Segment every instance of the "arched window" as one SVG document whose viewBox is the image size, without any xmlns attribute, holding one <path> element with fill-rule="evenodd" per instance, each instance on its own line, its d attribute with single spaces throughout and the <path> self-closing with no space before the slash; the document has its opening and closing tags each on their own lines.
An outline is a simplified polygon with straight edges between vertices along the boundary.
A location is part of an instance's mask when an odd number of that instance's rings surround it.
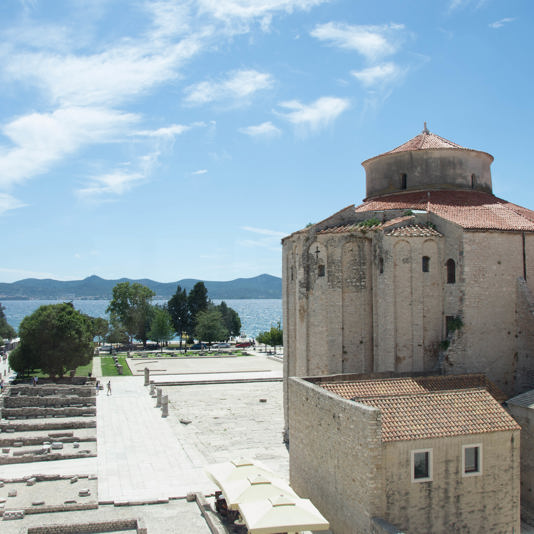
<svg viewBox="0 0 534 534">
<path fill-rule="evenodd" d="M 384 270 L 384 262 L 383 257 L 379 257 L 379 262 L 378 260 L 379 268 L 379 273 L 382 274 L 383 274 Z"/>
<path fill-rule="evenodd" d="M 403 173 L 400 175 L 401 181 L 401 186 L 400 186 L 402 190 L 405 190 L 407 187 L 407 174 Z"/>
<path fill-rule="evenodd" d="M 423 256 L 422 259 L 422 272 L 429 272 L 430 270 L 430 257 L 426 256 Z"/>
<path fill-rule="evenodd" d="M 471 188 L 474 189 L 476 185 L 476 176 L 475 174 L 471 174 Z"/>
<path fill-rule="evenodd" d="M 450 284 L 455 284 L 456 280 L 456 265 L 454 260 L 452 259 L 448 259 L 446 263 L 447 275 L 447 283 Z"/>
<path fill-rule="evenodd" d="M 323 264 L 319 264 L 318 267 L 318 276 L 320 277 L 324 277 L 325 275 L 325 265 Z"/>
</svg>

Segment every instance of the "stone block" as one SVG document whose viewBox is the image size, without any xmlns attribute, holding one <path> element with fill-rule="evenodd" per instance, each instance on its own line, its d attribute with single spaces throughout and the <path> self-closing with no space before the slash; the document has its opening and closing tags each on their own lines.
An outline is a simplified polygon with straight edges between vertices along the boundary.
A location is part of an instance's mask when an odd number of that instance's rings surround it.
<svg viewBox="0 0 534 534">
<path fill-rule="evenodd" d="M 41 506 L 45 504 L 45 501 L 44 500 L 40 500 L 38 501 L 34 501 L 32 502 L 32 506 Z"/>
<path fill-rule="evenodd" d="M 3 517 L 1 518 L 5 521 L 6 520 L 14 520 L 23 519 L 25 514 L 24 510 L 10 510 L 8 511 L 4 511 Z"/>
<path fill-rule="evenodd" d="M 78 495 L 81 497 L 86 497 L 91 495 L 91 492 L 89 488 L 86 488 L 79 490 Z"/>
<path fill-rule="evenodd" d="M 34 477 L 30 478 L 26 481 L 26 486 L 31 486 L 35 485 L 36 482 L 36 478 Z"/>
<path fill-rule="evenodd" d="M 15 489 L 13 490 L 9 490 L 8 493 L 8 497 L 16 497 L 17 495 L 17 490 Z"/>
<path fill-rule="evenodd" d="M 52 442 L 51 447 L 53 449 L 63 449 L 63 443 L 61 442 Z"/>
<path fill-rule="evenodd" d="M 78 482 L 78 478 L 79 477 L 75 476 L 71 478 L 70 481 L 71 484 Z"/>
<path fill-rule="evenodd" d="M 73 444 L 73 448 L 79 448 L 80 445 L 79 442 L 74 442 Z"/>
</svg>

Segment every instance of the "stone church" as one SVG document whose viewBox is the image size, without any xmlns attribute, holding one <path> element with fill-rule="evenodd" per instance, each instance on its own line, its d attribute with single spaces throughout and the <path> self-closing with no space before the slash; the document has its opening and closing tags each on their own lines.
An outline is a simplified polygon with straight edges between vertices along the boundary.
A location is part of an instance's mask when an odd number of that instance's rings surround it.
<svg viewBox="0 0 534 534">
<path fill-rule="evenodd" d="M 360 509 L 358 518 L 374 515 L 384 518 L 395 505 L 386 502 L 387 488 L 377 489 L 390 474 L 380 475 L 387 456 L 404 461 L 392 444 L 404 443 L 407 472 L 412 457 L 412 477 L 401 483 L 412 487 L 417 502 L 433 493 L 416 494 L 425 484 L 414 484 L 413 457 L 431 459 L 455 480 L 456 495 L 442 477 L 440 498 L 452 498 L 446 533 L 459 524 L 470 530 L 466 517 L 475 523 L 484 517 L 486 531 L 491 531 L 491 516 L 473 514 L 470 505 L 462 509 L 460 494 L 473 495 L 479 490 L 485 510 L 495 509 L 495 521 L 504 521 L 517 530 L 519 517 L 519 427 L 501 407 L 501 401 L 534 388 L 534 212 L 492 195 L 491 154 L 461 146 L 430 132 L 425 125 L 421 134 L 392 150 L 362 162 L 366 176 L 366 198 L 360 206 L 350 206 L 283 239 L 284 387 L 286 424 L 289 430 L 291 483 L 301 492 L 317 500 L 316 505 L 337 506 L 333 479 L 320 482 L 306 466 L 314 456 L 328 457 L 351 452 L 350 435 L 360 446 L 362 437 L 371 435 L 376 465 L 373 475 L 360 473 L 366 482 L 340 482 L 365 455 L 364 469 L 373 465 L 362 448 L 350 465 L 338 466 L 336 480 L 346 493 L 362 491 L 361 499 L 377 492 L 374 510 L 371 506 Z M 501 465 L 497 440 L 513 445 L 501 470 L 508 482 L 499 483 L 499 491 L 517 496 L 505 511 L 482 477 L 469 478 L 464 464 L 486 451 L 486 465 Z M 460 377 L 454 384 L 434 380 L 403 393 L 404 404 L 391 405 L 398 394 L 386 377 L 413 377 L 426 375 Z M 431 427 L 431 418 L 446 418 L 416 448 L 423 435 L 416 430 L 399 439 L 399 429 L 415 421 L 416 429 Z M 445 429 L 456 425 L 459 430 L 452 445 L 457 465 L 451 472 L 451 458 L 440 460 L 439 451 L 450 451 L 443 440 L 452 438 Z M 312 428 L 315 420 L 337 429 L 333 442 Z M 405 519 L 425 523 L 424 515 L 432 507 L 419 505 L 420 516 L 412 509 Z M 341 518 L 351 525 L 352 513 L 336 510 L 331 517 L 322 509 L 330 521 Z M 480 402 L 480 413 L 494 413 L 494 420 L 468 419 Z M 359 394 L 341 396 L 343 376 Z M 417 409 L 406 423 L 408 406 L 428 406 L 427 413 Z M 424 479 L 424 483 L 438 490 L 440 480 Z M 396 525 L 404 523 L 402 515 L 386 518 Z M 491 386 L 480 385 L 481 376 L 489 378 Z M 353 532 L 372 531 L 369 522 L 364 526 Z M 340 423 L 341 412 L 351 424 L 347 427 Z M 531 494 L 534 483 L 530 474 L 528 490 Z M 497 439 L 497 420 L 503 434 Z M 328 478 L 335 466 L 321 474 Z M 403 501 L 398 510 L 411 509 Z M 299 377 L 312 377 L 305 384 Z"/>
<path fill-rule="evenodd" d="M 423 132 L 395 149 L 364 161 L 367 197 L 361 205 L 348 207 L 324 220 L 283 238 L 284 343 L 288 376 L 305 376 L 338 373 L 402 372 L 433 371 L 447 374 L 484 373 L 504 391 L 510 395 L 534 388 L 534 318 L 531 313 L 534 288 L 534 212 L 496 197 L 492 194 L 491 165 L 493 157 L 488 153 L 463 147 L 429 132 L 425 125 Z"/>
</svg>

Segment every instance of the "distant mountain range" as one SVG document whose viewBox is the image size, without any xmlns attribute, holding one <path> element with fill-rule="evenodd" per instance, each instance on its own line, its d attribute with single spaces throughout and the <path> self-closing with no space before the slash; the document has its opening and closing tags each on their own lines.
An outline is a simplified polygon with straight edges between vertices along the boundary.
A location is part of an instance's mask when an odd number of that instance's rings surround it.
<svg viewBox="0 0 534 534">
<path fill-rule="evenodd" d="M 30 278 L 11 283 L 0 283 L 0 300 L 38 300 L 61 299 L 65 300 L 82 299 L 111 299 L 113 286 L 121 282 L 137 282 L 150 288 L 156 293 L 156 298 L 168 299 L 176 292 L 177 284 L 188 292 L 200 280 L 194 279 L 184 279 L 176 282 L 162 283 L 147 279 L 133 280 L 126 278 L 115 280 L 107 280 L 94 275 L 78 281 L 60 281 L 49 279 L 38 279 Z M 203 281 L 208 291 L 208 298 L 214 299 L 281 299 L 281 278 L 265 274 L 250 278 L 240 278 L 230 281 L 223 282 L 215 281 Z"/>
</svg>

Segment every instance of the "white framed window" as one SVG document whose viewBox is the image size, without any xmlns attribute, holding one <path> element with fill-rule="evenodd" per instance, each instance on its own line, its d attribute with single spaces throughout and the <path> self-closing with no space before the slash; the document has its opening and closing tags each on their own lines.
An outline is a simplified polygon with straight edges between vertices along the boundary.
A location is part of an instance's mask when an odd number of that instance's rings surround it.
<svg viewBox="0 0 534 534">
<path fill-rule="evenodd" d="M 478 443 L 479 444 L 470 444 L 462 446 L 462 476 L 466 477 L 471 476 L 478 476 L 482 474 L 482 444 Z"/>
<path fill-rule="evenodd" d="M 411 451 L 411 478 L 412 482 L 423 482 L 432 481 L 432 449 L 420 449 Z"/>
</svg>

